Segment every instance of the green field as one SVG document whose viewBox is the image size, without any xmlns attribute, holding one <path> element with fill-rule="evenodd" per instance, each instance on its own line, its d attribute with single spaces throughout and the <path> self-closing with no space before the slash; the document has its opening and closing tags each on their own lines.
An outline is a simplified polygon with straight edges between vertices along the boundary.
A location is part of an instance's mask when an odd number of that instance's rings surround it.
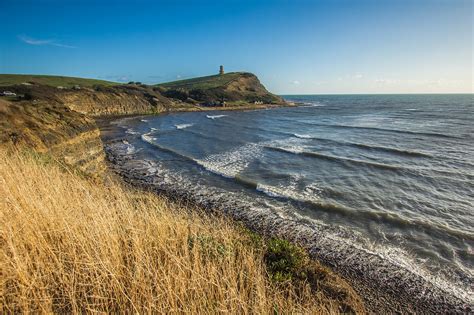
<svg viewBox="0 0 474 315">
<path fill-rule="evenodd" d="M 159 84 L 156 85 L 167 88 L 192 90 L 190 89 L 210 89 L 224 86 L 246 73 L 244 72 L 234 72 L 221 75 L 214 75 L 183 80 L 176 81 Z"/>
<path fill-rule="evenodd" d="M 33 83 L 52 86 L 54 87 L 61 86 L 69 88 L 77 85 L 83 87 L 91 87 L 97 85 L 103 85 L 108 86 L 119 85 L 119 83 L 101 80 L 61 76 L 39 75 L 30 75 L 8 74 L 0 74 L 0 86 L 6 86 L 19 84 L 26 83 Z"/>
</svg>

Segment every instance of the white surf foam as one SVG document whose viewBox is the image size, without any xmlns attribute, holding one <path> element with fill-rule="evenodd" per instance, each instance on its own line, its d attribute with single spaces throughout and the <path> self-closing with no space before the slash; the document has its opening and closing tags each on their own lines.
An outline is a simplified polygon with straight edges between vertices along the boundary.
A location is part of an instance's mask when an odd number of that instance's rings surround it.
<svg viewBox="0 0 474 315">
<path fill-rule="evenodd" d="M 147 133 L 142 135 L 141 134 L 141 139 L 146 142 L 152 144 L 157 140 L 157 138 L 152 136 L 151 133 Z"/>
<path fill-rule="evenodd" d="M 228 116 L 229 115 L 206 115 L 207 118 L 212 119 L 216 119 Z"/>
<path fill-rule="evenodd" d="M 262 155 L 262 145 L 257 143 L 251 143 L 223 153 L 211 155 L 201 160 L 196 160 L 197 163 L 212 172 L 228 178 L 232 178 L 234 177 L 248 166 L 250 162 L 258 158 Z"/>
<path fill-rule="evenodd" d="M 125 132 L 125 133 L 130 134 L 136 135 L 139 134 L 141 134 L 135 130 L 131 128 L 128 128 Z"/>
<path fill-rule="evenodd" d="M 195 124 L 177 124 L 175 125 L 176 129 L 184 129 L 192 126 Z"/>
<path fill-rule="evenodd" d="M 294 136 L 298 138 L 305 139 L 310 139 L 313 138 L 309 135 L 305 134 L 299 134 L 295 133 Z"/>
<path fill-rule="evenodd" d="M 307 102 L 302 103 L 305 105 L 299 107 L 323 107 L 327 105 L 321 103 L 315 102 L 317 103 Z"/>
<path fill-rule="evenodd" d="M 256 190 L 260 191 L 271 197 L 277 197 L 296 200 L 297 201 L 304 201 L 317 202 L 321 200 L 320 195 L 322 191 L 315 182 L 305 186 L 302 191 L 298 186 L 299 182 L 302 176 L 297 175 L 293 175 L 291 180 L 289 183 L 283 184 L 276 186 L 267 185 L 259 183 L 257 186 Z"/>
</svg>

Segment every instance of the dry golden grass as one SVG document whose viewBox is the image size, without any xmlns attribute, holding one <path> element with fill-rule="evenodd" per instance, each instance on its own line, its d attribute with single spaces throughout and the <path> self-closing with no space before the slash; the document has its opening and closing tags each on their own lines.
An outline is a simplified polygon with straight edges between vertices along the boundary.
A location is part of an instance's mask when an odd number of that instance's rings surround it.
<svg viewBox="0 0 474 315">
<path fill-rule="evenodd" d="M 0 312 L 82 313 L 86 312 L 123 313 L 285 313 L 337 313 L 339 305 L 333 300 L 327 299 L 323 293 L 312 292 L 309 285 L 297 290 L 291 284 L 277 285 L 268 280 L 262 252 L 251 244 L 250 236 L 226 221 L 187 211 L 153 194 L 130 190 L 117 183 L 102 184 L 94 183 L 58 167 L 18 153 L 10 154 L 0 150 L 0 277 L 1 283 Z"/>
</svg>

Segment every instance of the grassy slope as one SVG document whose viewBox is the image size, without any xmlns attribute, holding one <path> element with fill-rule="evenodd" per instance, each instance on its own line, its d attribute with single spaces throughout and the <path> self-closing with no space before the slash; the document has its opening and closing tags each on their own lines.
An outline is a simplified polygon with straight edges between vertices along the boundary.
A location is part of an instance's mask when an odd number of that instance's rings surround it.
<svg viewBox="0 0 474 315">
<path fill-rule="evenodd" d="M 192 89 L 207 89 L 219 87 L 223 86 L 229 83 L 233 80 L 238 78 L 244 72 L 234 72 L 230 73 L 227 73 L 223 75 L 214 75 L 195 78 L 164 83 L 157 85 L 167 88 L 175 88 L 173 89 L 181 88 L 189 90 Z"/>
<path fill-rule="evenodd" d="M 72 87 L 78 85 L 84 87 L 91 87 L 95 85 L 100 85 L 109 86 L 118 85 L 118 83 L 107 81 L 102 80 L 90 79 L 71 77 L 61 76 L 39 75 L 31 75 L 9 74 L 0 74 L 0 86 L 6 86 L 20 84 L 26 82 L 30 82 L 45 85 L 56 87 L 59 86 L 68 87 Z"/>
<path fill-rule="evenodd" d="M 316 267 L 318 281 L 312 283 L 287 281 L 279 284 L 268 279 L 264 253 L 253 235 L 220 218 L 210 217 L 170 203 L 154 194 L 131 190 L 113 181 L 106 184 L 90 182 L 71 171 L 65 172 L 55 162 L 40 155 L 9 154 L 0 149 L 0 268 L 1 272 L 0 291 L 0 313 L 121 313 L 233 313 L 282 314 L 299 313 L 315 314 L 334 313 L 346 310 L 348 302 L 354 311 L 364 311 L 363 307 L 344 282 L 323 268 Z M 271 271 L 279 270 L 282 263 L 281 249 L 287 246 L 278 241 L 273 246 L 274 264 L 270 264 Z M 292 254 L 285 256 L 285 262 L 295 259 Z M 279 278 L 286 274 L 272 273 Z"/>
</svg>

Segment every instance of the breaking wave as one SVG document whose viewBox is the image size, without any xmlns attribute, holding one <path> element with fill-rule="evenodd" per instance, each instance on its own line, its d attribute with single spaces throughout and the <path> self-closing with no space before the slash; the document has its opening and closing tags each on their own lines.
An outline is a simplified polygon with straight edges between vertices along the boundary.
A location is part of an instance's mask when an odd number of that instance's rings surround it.
<svg viewBox="0 0 474 315">
<path fill-rule="evenodd" d="M 435 137 L 448 138 L 455 139 L 459 139 L 459 137 L 442 133 L 426 132 L 421 132 L 405 130 L 375 127 L 363 126 L 357 126 L 337 124 L 332 124 L 324 125 L 326 124 L 321 124 L 321 126 L 335 127 L 337 128 L 352 129 L 375 130 L 379 131 L 395 133 L 404 134 L 408 134 L 424 136 Z"/>
<path fill-rule="evenodd" d="M 177 124 L 175 125 L 176 129 L 183 129 L 188 128 L 194 125 L 195 124 L 190 123 L 188 124 Z"/>
<path fill-rule="evenodd" d="M 196 159 L 195 161 L 209 171 L 228 178 L 233 178 L 248 166 L 250 162 L 259 157 L 262 156 L 262 145 L 255 143 L 251 143 L 226 152 L 211 155 L 203 159 Z"/>
<path fill-rule="evenodd" d="M 216 119 L 228 116 L 229 115 L 206 115 L 207 118 L 212 119 Z"/>
<path fill-rule="evenodd" d="M 311 139 L 320 141 L 333 143 L 343 145 L 353 146 L 372 151 L 381 151 L 398 155 L 406 156 L 421 157 L 429 157 L 429 158 L 433 157 L 431 154 L 419 151 L 409 150 L 390 147 L 380 146 L 368 144 L 352 142 L 340 141 L 326 138 L 314 137 L 310 135 L 304 134 L 296 134 L 295 132 L 294 136 L 301 139 Z"/>
<path fill-rule="evenodd" d="M 301 148 L 287 148 L 270 146 L 266 146 L 267 149 L 273 150 L 286 153 L 295 154 L 321 159 L 347 164 L 348 163 L 362 165 L 381 169 L 392 170 L 401 170 L 405 168 L 398 165 L 392 165 L 372 162 L 354 159 L 339 157 L 331 155 L 328 155 L 320 153 L 305 151 Z"/>
<path fill-rule="evenodd" d="M 312 136 L 305 134 L 300 134 L 294 133 L 296 134 L 292 134 L 296 137 L 302 139 L 312 139 Z"/>
</svg>

